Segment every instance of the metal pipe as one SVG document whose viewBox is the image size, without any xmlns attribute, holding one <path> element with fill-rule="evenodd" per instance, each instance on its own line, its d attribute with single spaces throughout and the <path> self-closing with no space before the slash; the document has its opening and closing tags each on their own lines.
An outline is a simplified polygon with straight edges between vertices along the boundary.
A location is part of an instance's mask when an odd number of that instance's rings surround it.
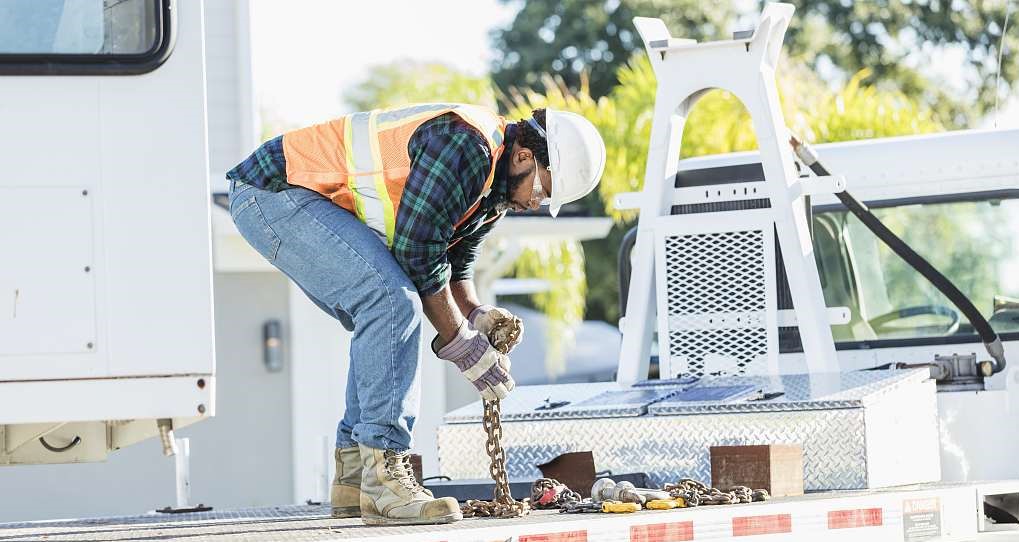
<svg viewBox="0 0 1019 542">
<path fill-rule="evenodd" d="M 631 259 L 631 253 L 636 240 L 638 229 L 636 225 L 628 230 L 622 239 L 618 255 L 618 265 L 619 297 L 620 317 L 625 316 L 627 305 L 630 277 L 632 268 Z"/>
<path fill-rule="evenodd" d="M 169 418 L 157 419 L 157 425 L 164 455 L 167 456 L 171 456 L 175 455 L 177 451 L 173 431 L 172 419 Z"/>
</svg>

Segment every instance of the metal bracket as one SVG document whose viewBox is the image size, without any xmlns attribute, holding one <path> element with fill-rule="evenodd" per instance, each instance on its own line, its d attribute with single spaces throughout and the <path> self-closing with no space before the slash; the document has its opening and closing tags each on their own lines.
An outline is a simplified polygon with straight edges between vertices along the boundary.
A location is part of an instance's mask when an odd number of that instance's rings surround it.
<svg viewBox="0 0 1019 542">
<path fill-rule="evenodd" d="M 657 51 L 666 52 L 671 49 L 685 47 L 696 44 L 698 42 L 694 39 L 670 38 L 669 39 L 659 40 L 653 40 L 648 43 L 649 48 Z"/>
<path fill-rule="evenodd" d="M 19 449 L 27 444 L 43 437 L 57 430 L 66 425 L 66 422 L 55 424 L 23 424 L 8 426 L 3 450 L 7 454 L 12 454 Z"/>
<path fill-rule="evenodd" d="M 827 307 L 826 311 L 829 325 L 839 325 L 848 324 L 851 319 L 851 311 L 848 307 L 843 306 L 839 307 Z M 797 327 L 798 323 L 795 311 L 787 309 L 778 310 L 778 327 Z"/>
<path fill-rule="evenodd" d="M 845 177 L 841 175 L 833 175 L 829 176 L 807 177 L 800 177 L 790 186 L 791 194 L 794 198 L 802 196 L 827 195 L 845 192 L 847 184 Z"/>
</svg>

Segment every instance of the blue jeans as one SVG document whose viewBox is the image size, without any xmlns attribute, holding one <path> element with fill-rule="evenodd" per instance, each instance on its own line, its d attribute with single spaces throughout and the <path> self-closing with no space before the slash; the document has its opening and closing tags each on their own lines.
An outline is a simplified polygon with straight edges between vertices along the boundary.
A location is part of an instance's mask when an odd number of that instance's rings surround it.
<svg viewBox="0 0 1019 542">
<path fill-rule="evenodd" d="M 353 333 L 344 415 L 337 428 L 336 447 L 350 447 L 359 443 L 373 448 L 403 451 L 412 446 L 412 432 L 420 402 L 420 354 L 422 305 L 416 289 L 387 248 L 382 237 L 350 213 L 316 192 L 298 186 L 275 193 L 232 180 L 229 196 L 230 213 L 239 231 L 252 247 L 299 286 L 315 304 Z"/>
</svg>

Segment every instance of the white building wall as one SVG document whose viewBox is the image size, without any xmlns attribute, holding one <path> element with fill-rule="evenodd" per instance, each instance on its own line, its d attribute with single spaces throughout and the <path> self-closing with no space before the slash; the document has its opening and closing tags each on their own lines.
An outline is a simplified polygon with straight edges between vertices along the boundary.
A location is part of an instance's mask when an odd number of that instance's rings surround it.
<svg viewBox="0 0 1019 542">
<path fill-rule="evenodd" d="M 206 69 L 208 112 L 209 160 L 211 187 L 214 192 L 225 192 L 228 187 L 224 174 L 251 152 L 258 143 L 258 115 L 253 103 L 250 45 L 250 19 L 249 4 L 247 0 L 234 1 L 205 2 Z"/>
</svg>

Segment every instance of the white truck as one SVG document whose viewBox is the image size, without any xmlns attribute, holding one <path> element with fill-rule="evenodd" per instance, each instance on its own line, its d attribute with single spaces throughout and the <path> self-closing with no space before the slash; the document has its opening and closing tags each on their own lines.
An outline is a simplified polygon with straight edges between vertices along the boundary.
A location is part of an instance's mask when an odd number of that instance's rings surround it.
<svg viewBox="0 0 1019 542">
<path fill-rule="evenodd" d="M 1016 359 L 1019 324 L 1019 222 L 1018 131 L 964 132 L 818 146 L 817 152 L 834 175 L 803 178 L 790 147 L 773 80 L 792 6 L 769 3 L 754 31 L 709 44 L 675 39 L 656 18 L 636 21 L 659 79 L 651 147 L 643 193 L 620 196 L 620 206 L 640 207 L 617 382 L 519 388 L 503 408 L 510 476 L 533 476 L 535 462 L 565 451 L 591 449 L 601 469 L 644 470 L 658 483 L 684 473 L 702 477 L 707 444 L 802 443 L 807 495 L 759 503 L 631 514 L 565 515 L 543 511 L 518 520 L 467 520 L 450 527 L 360 529 L 356 521 L 331 520 L 327 507 L 315 503 L 229 511 L 0 525 L 0 536 L 14 539 L 207 536 L 264 540 L 297 539 L 591 541 L 661 541 L 758 536 L 773 540 L 972 540 L 1019 516 L 1019 482 L 997 481 L 1016 477 L 1019 431 L 1010 407 L 1019 384 L 1015 365 L 982 372 L 988 357 L 969 322 L 878 245 L 833 197 L 847 187 L 886 219 L 916 232 L 903 236 L 944 269 L 985 312 L 1010 359 Z M 40 2 L 0 3 L 0 112 L 7 128 L 0 136 L 7 172 L 0 180 L 0 229 L 6 256 L 0 270 L 0 464 L 59 463 L 101 460 L 111 451 L 157 435 L 172 452 L 174 429 L 215 414 L 205 73 L 200 3 L 165 0 L 69 0 L 40 22 Z M 679 161 L 679 142 L 687 112 L 708 88 L 727 88 L 744 102 L 753 119 L 761 151 Z M 476 403 L 450 413 L 438 431 L 440 473 L 455 478 L 480 478 L 488 474 Z M 656 353 L 659 379 L 648 380 L 650 359 Z M 813 233 L 809 227 L 805 195 L 813 199 Z"/>
<path fill-rule="evenodd" d="M 162 433 L 169 449 L 173 429 L 215 414 L 215 386 L 204 57 L 201 35 L 176 33 L 178 25 L 200 29 L 200 11 L 179 10 L 172 1 L 134 1 L 4 2 L 0 7 L 0 78 L 0 118 L 7 129 L 0 140 L 7 172 L 0 181 L 4 256 L 0 271 L 3 310 L 0 323 L 0 464 L 96 461 L 119 448 Z"/>
</svg>

